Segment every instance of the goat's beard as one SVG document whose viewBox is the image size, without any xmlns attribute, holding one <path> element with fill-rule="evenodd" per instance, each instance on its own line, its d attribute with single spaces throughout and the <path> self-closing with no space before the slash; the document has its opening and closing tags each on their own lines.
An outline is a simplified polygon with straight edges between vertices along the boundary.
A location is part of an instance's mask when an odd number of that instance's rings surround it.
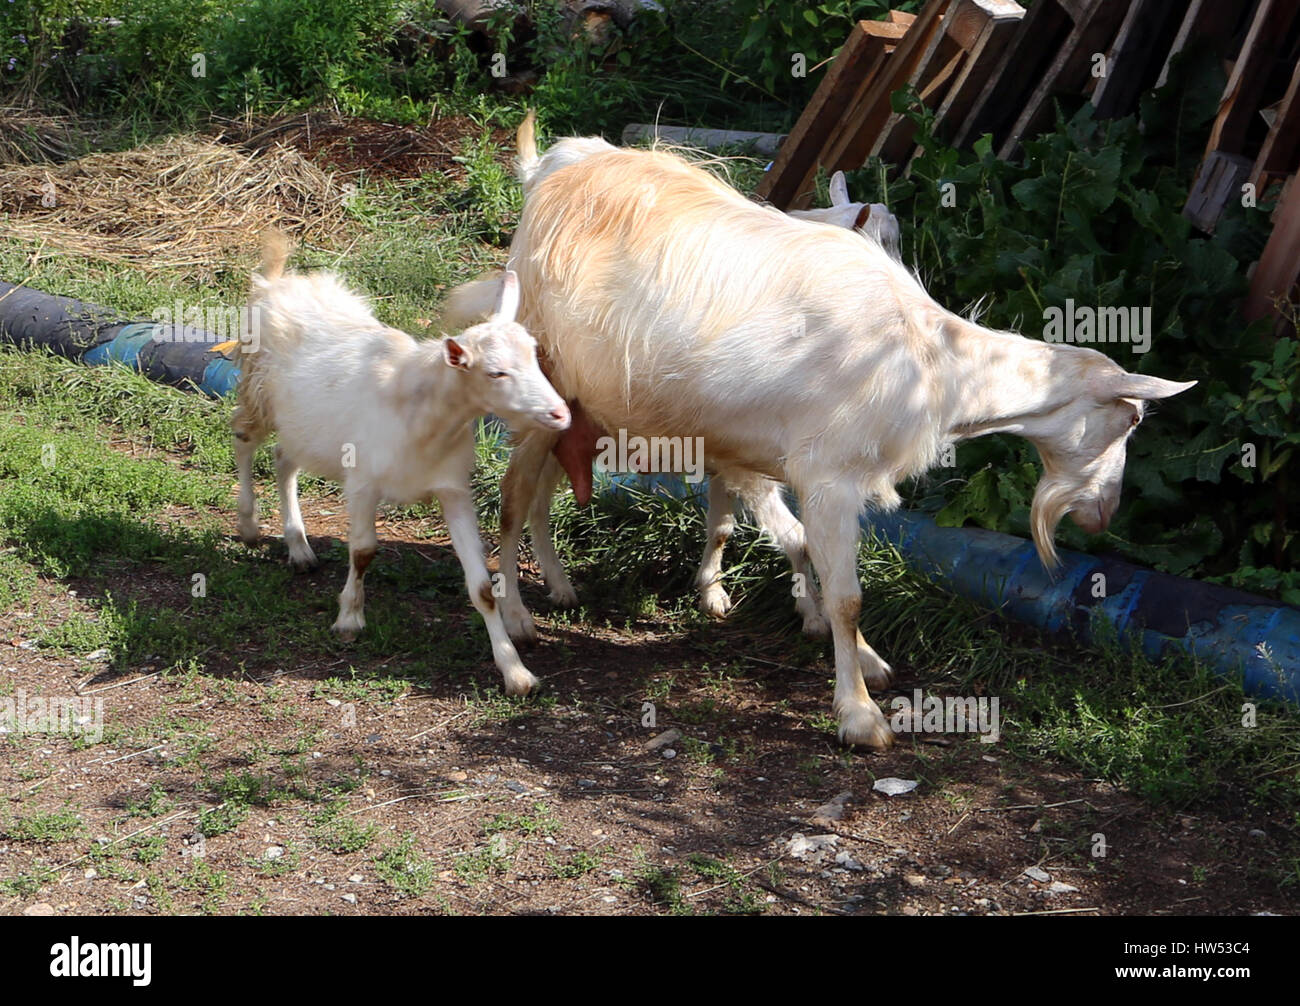
<svg viewBox="0 0 1300 1006">
<path fill-rule="evenodd" d="M 1045 475 L 1038 483 L 1030 509 L 1031 532 L 1037 552 L 1045 568 L 1053 571 L 1061 563 L 1054 544 L 1054 535 L 1057 527 L 1066 514 L 1071 510 L 1076 491 L 1075 487 L 1062 480 Z"/>
</svg>

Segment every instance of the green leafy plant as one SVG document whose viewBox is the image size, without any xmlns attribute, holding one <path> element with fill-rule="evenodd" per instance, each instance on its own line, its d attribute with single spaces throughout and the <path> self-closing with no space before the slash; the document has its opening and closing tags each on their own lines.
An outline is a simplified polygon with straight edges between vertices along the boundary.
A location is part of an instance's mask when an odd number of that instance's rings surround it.
<svg viewBox="0 0 1300 1006">
<path fill-rule="evenodd" d="M 904 245 L 936 299 L 953 308 L 981 304 L 983 324 L 1043 337 L 1047 309 L 1074 304 L 1150 311 L 1149 347 L 1136 341 L 1093 344 L 1131 371 L 1200 382 L 1191 392 L 1159 404 L 1129 447 L 1124 504 L 1106 536 L 1090 539 L 1066 522 L 1059 534 L 1070 548 L 1106 547 L 1168 572 L 1215 578 L 1296 601 L 1294 572 L 1300 565 L 1300 540 L 1286 526 L 1286 513 L 1295 510 L 1293 467 L 1299 427 L 1295 410 L 1300 384 L 1292 314 L 1289 337 L 1275 338 L 1270 321 L 1248 324 L 1231 308 L 1247 291 L 1246 267 L 1257 258 L 1268 231 L 1268 207 L 1230 205 L 1212 237 L 1201 235 L 1181 213 L 1195 162 L 1184 150 L 1202 144 L 1214 104 L 1196 96 L 1216 93 L 1217 68 L 1187 66 L 1166 89 L 1143 101 L 1144 118 L 1099 121 L 1085 105 L 1072 115 L 1059 110 L 1054 131 L 1026 141 L 1019 160 L 998 160 L 986 135 L 969 151 L 957 151 L 934 137 L 932 117 L 910 93 L 895 94 L 895 107 L 915 120 L 922 149 L 907 178 L 891 181 L 883 165 L 874 162 L 850 178 L 857 198 L 887 201 L 904 227 Z M 1024 535 L 1039 465 L 1030 445 L 996 436 L 962 444 L 955 469 L 916 485 L 912 502 L 935 511 L 942 525 L 972 524 Z"/>
</svg>

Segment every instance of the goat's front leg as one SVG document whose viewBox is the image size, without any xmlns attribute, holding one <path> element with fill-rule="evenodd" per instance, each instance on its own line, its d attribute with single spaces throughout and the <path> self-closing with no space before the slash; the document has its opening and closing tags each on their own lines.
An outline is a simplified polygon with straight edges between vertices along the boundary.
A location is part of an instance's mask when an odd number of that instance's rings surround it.
<svg viewBox="0 0 1300 1006">
<path fill-rule="evenodd" d="M 490 638 L 495 662 L 503 676 L 505 692 L 510 695 L 526 695 L 540 682 L 523 664 L 508 635 L 485 563 L 472 498 L 468 490 L 460 488 L 444 488 L 435 490 L 458 557 L 465 574 L 466 586 L 472 603 L 482 616 Z"/>
<path fill-rule="evenodd" d="M 504 596 L 500 598 L 503 621 L 511 638 L 524 642 L 534 642 L 537 638 L 535 623 L 522 602 L 518 581 L 518 554 L 521 535 L 527 513 L 537 505 L 535 498 L 550 460 L 554 437 L 539 431 L 524 436 L 512 451 L 501 489 L 500 553 L 499 568 Z M 545 502 L 549 516 L 549 496 Z"/>
<path fill-rule="evenodd" d="M 705 547 L 696 578 L 701 610 L 707 615 L 717 618 L 724 617 L 731 607 L 731 599 L 720 581 L 725 545 L 735 528 L 734 504 L 724 478 L 720 475 L 710 476 L 708 492 Z"/>
<path fill-rule="evenodd" d="M 365 628 L 364 605 L 364 576 L 377 551 L 377 537 L 375 529 L 375 519 L 379 500 L 378 494 L 368 487 L 345 486 L 349 520 L 349 574 L 344 588 L 339 597 L 339 613 L 332 630 L 345 642 L 351 642 Z"/>
<path fill-rule="evenodd" d="M 861 605 L 861 592 L 856 569 L 859 526 L 857 518 L 860 502 L 851 495 L 823 485 L 816 494 L 803 493 L 806 535 L 812 560 L 820 576 L 826 612 L 831 625 L 835 655 L 836 680 L 834 698 L 834 711 L 839 721 L 839 737 L 842 742 L 883 750 L 894 744 L 894 736 L 885 717 L 869 693 L 863 679 L 858 621 Z M 882 667 L 873 677 L 888 673 L 888 666 L 862 641 L 866 656 Z"/>
</svg>

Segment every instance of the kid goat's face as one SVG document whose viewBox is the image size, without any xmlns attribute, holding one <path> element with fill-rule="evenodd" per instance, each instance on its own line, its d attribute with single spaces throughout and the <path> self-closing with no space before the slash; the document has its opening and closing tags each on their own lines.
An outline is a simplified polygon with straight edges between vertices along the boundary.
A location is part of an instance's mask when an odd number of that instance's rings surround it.
<svg viewBox="0 0 1300 1006">
<path fill-rule="evenodd" d="M 523 327 L 513 320 L 518 309 L 519 295 L 517 278 L 513 272 L 506 272 L 501 298 L 493 315 L 488 321 L 468 329 L 459 336 L 443 339 L 446 363 L 458 370 L 469 384 L 470 393 L 479 407 L 498 416 L 513 428 L 532 425 L 555 431 L 567 430 L 570 422 L 570 410 L 542 372 L 538 363 L 535 342 Z"/>
</svg>

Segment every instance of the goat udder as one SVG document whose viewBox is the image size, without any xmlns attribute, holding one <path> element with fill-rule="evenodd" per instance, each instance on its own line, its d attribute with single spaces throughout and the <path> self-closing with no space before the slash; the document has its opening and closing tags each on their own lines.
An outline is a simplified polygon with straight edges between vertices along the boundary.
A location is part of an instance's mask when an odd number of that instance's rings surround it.
<svg viewBox="0 0 1300 1006">
<path fill-rule="evenodd" d="M 592 468 L 597 452 L 597 440 L 606 434 L 589 416 L 577 400 L 569 401 L 571 420 L 569 427 L 562 433 L 552 449 L 572 484 L 575 497 L 580 505 L 586 505 L 591 498 L 593 485 Z"/>
</svg>

